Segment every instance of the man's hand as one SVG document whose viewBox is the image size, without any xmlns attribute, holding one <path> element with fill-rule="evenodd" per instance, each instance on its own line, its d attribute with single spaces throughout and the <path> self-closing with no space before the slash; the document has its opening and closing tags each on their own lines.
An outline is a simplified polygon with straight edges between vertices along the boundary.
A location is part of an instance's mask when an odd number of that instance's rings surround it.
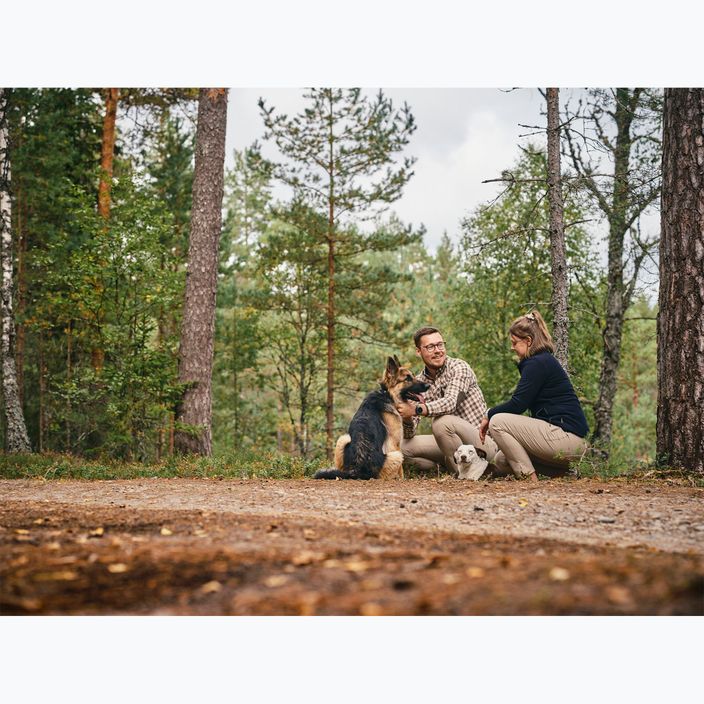
<svg viewBox="0 0 704 704">
<path fill-rule="evenodd" d="M 489 426 L 489 420 L 487 417 L 483 417 L 479 427 L 479 436 L 482 444 L 484 444 L 486 436 L 487 431 Z"/>
<path fill-rule="evenodd" d="M 408 402 L 396 404 L 396 407 L 403 420 L 409 420 L 415 417 L 415 410 L 417 403 L 412 401 L 406 401 Z"/>
</svg>

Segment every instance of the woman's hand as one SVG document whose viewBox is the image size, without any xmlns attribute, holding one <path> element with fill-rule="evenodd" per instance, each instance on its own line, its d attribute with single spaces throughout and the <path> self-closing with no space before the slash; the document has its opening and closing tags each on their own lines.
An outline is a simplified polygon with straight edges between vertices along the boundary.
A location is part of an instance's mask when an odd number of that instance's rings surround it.
<svg viewBox="0 0 704 704">
<path fill-rule="evenodd" d="M 489 426 L 489 420 L 487 416 L 483 417 L 479 427 L 479 433 L 480 441 L 484 444 L 486 436 L 487 431 Z"/>
</svg>

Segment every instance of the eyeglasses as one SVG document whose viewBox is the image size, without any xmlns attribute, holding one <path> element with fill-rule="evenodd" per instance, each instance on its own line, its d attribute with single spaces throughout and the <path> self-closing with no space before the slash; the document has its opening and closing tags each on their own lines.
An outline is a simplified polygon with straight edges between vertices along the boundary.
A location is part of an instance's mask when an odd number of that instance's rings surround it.
<svg viewBox="0 0 704 704">
<path fill-rule="evenodd" d="M 421 347 L 428 352 L 432 352 L 436 349 L 440 350 L 441 351 L 445 349 L 445 343 L 443 342 L 440 342 L 436 343 L 423 346 Z"/>
</svg>

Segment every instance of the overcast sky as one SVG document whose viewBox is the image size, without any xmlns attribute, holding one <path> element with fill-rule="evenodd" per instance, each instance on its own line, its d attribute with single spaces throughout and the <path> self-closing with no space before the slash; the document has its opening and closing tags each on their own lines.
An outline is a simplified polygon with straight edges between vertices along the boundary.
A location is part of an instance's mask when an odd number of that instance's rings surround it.
<svg viewBox="0 0 704 704">
<path fill-rule="evenodd" d="M 425 241 L 427 247 L 434 251 L 445 231 L 455 243 L 459 240 L 461 220 L 481 204 L 491 200 L 499 192 L 500 184 L 482 184 L 484 180 L 499 177 L 502 170 L 512 166 L 520 154 L 519 145 L 526 146 L 530 140 L 545 143 L 542 135 L 527 136 L 534 126 L 545 128 L 546 117 L 542 114 L 544 100 L 537 89 L 463 88 L 382 88 L 398 107 L 407 101 L 418 125 L 404 153 L 416 157 L 415 174 L 405 188 L 402 197 L 391 206 L 403 222 L 417 226 L 423 223 L 427 229 Z M 257 104 L 260 97 L 264 98 L 268 106 L 290 115 L 300 112 L 305 104 L 303 88 L 232 88 L 229 95 L 227 138 L 227 165 L 232 166 L 234 149 L 243 149 L 257 139 L 262 140 L 264 128 Z M 594 250 L 602 265 L 606 265 L 606 225 L 596 221 L 587 226 L 591 233 Z M 657 282 L 653 265 L 650 273 L 644 270 L 639 278 L 642 290 L 653 302 L 657 297 Z M 643 236 L 658 235 L 659 215 L 655 208 L 642 219 Z M 276 146 L 262 142 L 265 155 L 278 158 Z M 570 90 L 561 90 L 561 105 L 569 98 Z M 378 91 L 377 86 L 366 90 L 370 95 Z M 281 189 L 275 195 L 283 197 L 285 192 Z"/>
<path fill-rule="evenodd" d="M 391 206 L 403 221 L 417 226 L 423 223 L 427 227 L 426 244 L 434 249 L 445 231 L 456 241 L 460 230 L 460 220 L 478 205 L 494 196 L 498 188 L 497 184 L 482 184 L 483 180 L 498 177 L 502 170 L 512 165 L 519 153 L 519 135 L 528 132 L 518 124 L 542 125 L 546 119 L 540 115 L 542 98 L 536 89 L 524 89 L 508 92 L 498 89 L 446 89 L 383 88 L 384 93 L 399 107 L 407 101 L 416 120 L 417 127 L 404 153 L 417 158 L 414 168 L 415 174 L 405 188 L 403 197 Z M 304 105 L 303 89 L 284 88 L 278 89 L 235 88 L 230 91 L 227 133 L 227 163 L 231 166 L 233 149 L 242 149 L 263 136 L 264 128 L 257 104 L 259 97 L 264 97 L 268 105 L 290 115 L 300 111 Z M 277 155 L 272 144 L 264 152 L 271 156 Z M 368 93 L 376 92 L 379 88 L 371 88 Z"/>
</svg>

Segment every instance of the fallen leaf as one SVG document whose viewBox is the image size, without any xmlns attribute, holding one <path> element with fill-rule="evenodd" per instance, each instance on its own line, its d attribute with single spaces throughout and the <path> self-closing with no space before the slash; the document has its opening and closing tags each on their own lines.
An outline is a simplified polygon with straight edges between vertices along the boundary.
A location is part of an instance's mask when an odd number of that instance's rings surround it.
<svg viewBox="0 0 704 704">
<path fill-rule="evenodd" d="M 383 615 L 384 611 L 381 605 L 375 602 L 368 602 L 361 605 L 359 609 L 360 614 L 366 616 L 378 616 Z"/>
<path fill-rule="evenodd" d="M 565 581 L 569 579 L 570 575 L 569 571 L 561 567 L 553 567 L 550 571 L 549 576 L 551 580 L 556 581 Z"/>
<path fill-rule="evenodd" d="M 202 585 L 199 590 L 200 593 L 207 594 L 219 592 L 222 588 L 222 584 L 216 580 L 212 580 Z"/>
<path fill-rule="evenodd" d="M 54 551 L 56 551 L 60 550 L 61 546 L 62 545 L 58 542 L 54 541 L 49 543 L 46 546 L 47 550 Z"/>
<path fill-rule="evenodd" d="M 518 502 L 518 504 L 520 507 L 524 507 L 528 505 L 528 503 L 527 499 L 523 498 L 520 498 Z"/>
<path fill-rule="evenodd" d="M 172 531 L 165 527 L 162 527 L 160 531 L 160 534 L 164 536 L 170 536 L 174 533 Z"/>
<path fill-rule="evenodd" d="M 316 537 L 316 533 L 314 530 L 310 529 L 304 529 L 303 534 L 305 539 L 308 540 L 314 540 Z"/>
<path fill-rule="evenodd" d="M 453 585 L 459 583 L 462 579 L 456 574 L 445 574 L 442 579 L 443 584 L 449 585 Z"/>
<path fill-rule="evenodd" d="M 194 535 L 198 537 L 205 537 L 208 535 L 207 531 L 206 531 L 202 529 L 197 529 L 194 531 Z"/>
<path fill-rule="evenodd" d="M 67 570 L 53 572 L 39 573 L 34 576 L 34 581 L 71 581 L 75 580 L 79 577 L 78 572 Z"/>
<path fill-rule="evenodd" d="M 369 562 L 361 561 L 350 561 L 344 564 L 345 569 L 351 572 L 358 573 L 367 571 L 371 565 Z"/>
<path fill-rule="evenodd" d="M 323 562 L 323 567 L 328 568 L 336 568 L 342 566 L 342 564 L 340 560 L 336 559 L 329 559 Z"/>
<path fill-rule="evenodd" d="M 29 534 L 29 530 L 25 529 L 16 529 L 15 532 L 16 534 L 21 535 L 27 535 Z"/>
<path fill-rule="evenodd" d="M 269 577 L 264 580 L 264 584 L 269 587 L 276 587 L 281 586 L 285 584 L 289 581 L 289 577 L 285 575 L 274 575 Z"/>
<path fill-rule="evenodd" d="M 466 573 L 467 576 L 474 579 L 483 577 L 485 575 L 485 571 L 483 568 L 479 567 L 472 566 L 472 567 L 467 568 Z"/>
<path fill-rule="evenodd" d="M 80 557 L 73 555 L 66 556 L 54 559 L 51 562 L 52 565 L 59 565 L 72 564 L 77 563 Z"/>
<path fill-rule="evenodd" d="M 42 525 L 45 521 L 45 519 L 41 518 L 39 518 L 33 521 L 33 523 L 37 525 Z"/>
<path fill-rule="evenodd" d="M 90 537 L 100 537 L 104 535 L 104 529 L 103 527 L 99 527 L 89 532 Z"/>
<path fill-rule="evenodd" d="M 129 570 L 128 566 L 124 563 L 112 563 L 107 566 L 108 571 L 114 574 L 123 573 Z"/>
</svg>

